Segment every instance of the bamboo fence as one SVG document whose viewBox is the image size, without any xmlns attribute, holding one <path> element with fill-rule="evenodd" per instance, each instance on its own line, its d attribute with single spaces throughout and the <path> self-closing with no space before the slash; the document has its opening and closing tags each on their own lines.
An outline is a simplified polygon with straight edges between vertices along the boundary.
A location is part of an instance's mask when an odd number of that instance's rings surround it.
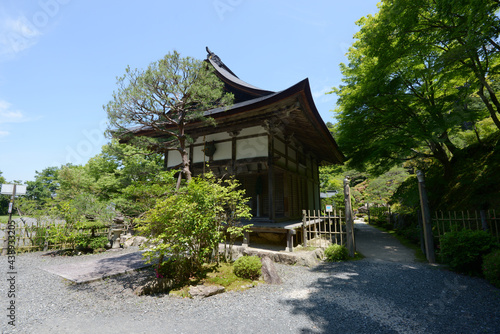
<svg viewBox="0 0 500 334">
<path fill-rule="evenodd" d="M 498 217 L 495 210 L 474 211 L 470 211 L 450 211 L 444 212 L 442 211 L 436 212 L 432 218 L 433 233 L 438 238 L 447 232 L 465 230 L 463 229 L 476 230 L 488 230 L 500 243 L 500 217 Z"/>
<path fill-rule="evenodd" d="M 23 219 L 16 219 L 12 224 L 14 224 L 15 238 L 15 246 L 16 252 L 29 252 L 53 249 L 61 249 L 67 247 L 68 244 L 55 243 L 49 242 L 49 230 L 55 226 L 55 223 L 51 223 L 43 221 L 41 222 L 31 219 L 27 220 Z M 3 224 L 0 227 L 0 247 L 5 248 L 9 229 L 7 224 Z M 95 229 L 95 236 L 108 235 L 109 231 L 109 227 L 104 227 L 102 228 Z M 77 233 L 84 235 L 90 235 L 92 228 L 78 228 Z"/>
<path fill-rule="evenodd" d="M 342 211 L 326 212 L 318 210 L 303 210 L 302 240 L 304 247 L 311 245 L 317 247 L 327 247 L 331 244 L 335 243 L 336 244 L 345 245 L 347 238 L 345 226 L 345 216 L 342 215 Z"/>
</svg>

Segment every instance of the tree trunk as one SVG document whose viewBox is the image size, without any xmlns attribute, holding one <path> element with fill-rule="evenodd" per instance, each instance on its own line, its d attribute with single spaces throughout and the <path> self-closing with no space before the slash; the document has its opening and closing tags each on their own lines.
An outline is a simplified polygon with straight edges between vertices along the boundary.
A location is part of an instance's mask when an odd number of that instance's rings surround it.
<svg viewBox="0 0 500 334">
<path fill-rule="evenodd" d="M 181 172 L 179 175 L 176 186 L 176 190 L 179 190 L 181 182 L 182 176 L 183 175 L 184 175 L 188 183 L 190 181 L 192 177 L 191 175 L 189 159 L 188 153 L 186 149 L 186 140 L 183 127 L 179 127 L 179 152 L 181 155 L 181 163 L 182 165 Z"/>
</svg>

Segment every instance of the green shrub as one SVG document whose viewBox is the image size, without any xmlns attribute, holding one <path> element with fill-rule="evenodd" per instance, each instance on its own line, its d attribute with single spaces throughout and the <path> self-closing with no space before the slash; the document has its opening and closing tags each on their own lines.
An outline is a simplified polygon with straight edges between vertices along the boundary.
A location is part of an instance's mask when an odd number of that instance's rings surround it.
<svg viewBox="0 0 500 334">
<path fill-rule="evenodd" d="M 93 237 L 90 235 L 79 234 L 76 238 L 76 246 L 85 249 L 94 249 L 92 250 L 105 248 L 109 241 L 107 237 L 105 236 L 97 236 Z"/>
<path fill-rule="evenodd" d="M 165 278 L 170 280 L 173 287 L 182 286 L 188 282 L 190 278 L 193 273 L 192 263 L 188 257 L 171 257 L 158 266 L 156 270 L 156 277 L 160 279 L 161 278 Z"/>
<path fill-rule="evenodd" d="M 326 248 L 325 253 L 326 260 L 330 262 L 336 262 L 343 261 L 348 259 L 348 251 L 346 247 L 342 245 L 334 244 L 333 244 Z"/>
<path fill-rule="evenodd" d="M 242 278 L 252 279 L 252 280 L 256 279 L 261 275 L 261 271 L 262 265 L 260 258 L 256 256 L 243 256 L 238 259 L 234 262 L 233 269 L 235 275 Z"/>
<path fill-rule="evenodd" d="M 163 265 L 164 259 L 170 258 L 189 263 L 181 267 L 191 270 L 190 276 L 196 276 L 202 273 L 204 264 L 219 261 L 219 244 L 226 240 L 225 229 L 233 236 L 243 235 L 243 231 L 249 228 L 240 226 L 240 219 L 251 217 L 250 208 L 245 203 L 244 190 L 239 189 L 239 183 L 235 178 L 218 179 L 210 173 L 205 174 L 195 178 L 175 192 L 175 183 L 172 188 L 172 194 L 158 201 L 154 207 L 145 214 L 137 226 L 138 231 L 149 239 L 150 244 L 143 254 L 150 263 L 158 262 Z M 173 171 L 163 174 L 173 179 Z M 184 278 L 182 273 L 180 281 Z"/>
<path fill-rule="evenodd" d="M 485 277 L 490 283 L 500 289 L 500 250 L 497 250 L 483 257 L 483 273 Z"/>
<path fill-rule="evenodd" d="M 89 244 L 88 242 L 88 247 L 94 250 L 99 249 L 105 248 L 106 246 L 109 242 L 108 238 L 105 236 L 98 236 L 94 237 L 91 237 Z"/>
<path fill-rule="evenodd" d="M 482 257 L 492 251 L 496 244 L 495 238 L 487 232 L 483 231 L 461 230 L 463 231 L 457 231 L 445 233 L 440 240 L 440 246 L 441 250 L 440 254 L 442 263 L 449 265 L 452 270 L 457 272 L 474 275 L 481 275 Z"/>
</svg>

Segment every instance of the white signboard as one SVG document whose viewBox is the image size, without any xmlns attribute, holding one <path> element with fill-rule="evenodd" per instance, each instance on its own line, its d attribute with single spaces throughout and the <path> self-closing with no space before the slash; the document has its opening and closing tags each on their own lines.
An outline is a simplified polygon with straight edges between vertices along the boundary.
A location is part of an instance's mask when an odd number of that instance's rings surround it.
<svg viewBox="0 0 500 334">
<path fill-rule="evenodd" d="M 1 190 L 1 194 L 12 195 L 14 190 L 14 184 L 2 184 Z M 16 195 L 25 195 L 26 193 L 26 185 L 16 185 Z"/>
<path fill-rule="evenodd" d="M 333 212 L 333 206 L 331 205 L 326 205 L 326 210 L 324 211 L 329 212 Z"/>
</svg>

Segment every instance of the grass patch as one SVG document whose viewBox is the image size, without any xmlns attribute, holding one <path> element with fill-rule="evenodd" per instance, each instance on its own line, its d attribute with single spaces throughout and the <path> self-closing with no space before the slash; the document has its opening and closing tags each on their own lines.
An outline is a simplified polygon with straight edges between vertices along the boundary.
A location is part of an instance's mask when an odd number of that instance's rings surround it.
<svg viewBox="0 0 500 334">
<path fill-rule="evenodd" d="M 9 215 L 0 215 L 0 223 L 3 224 L 7 224 L 8 222 Z M 13 220 L 20 217 L 19 216 L 18 214 L 17 214 L 13 214 L 12 217 Z"/>
<path fill-rule="evenodd" d="M 365 257 L 364 255 L 356 251 L 354 256 L 353 258 L 349 258 L 349 261 L 356 261 L 364 259 Z"/>
<path fill-rule="evenodd" d="M 242 291 L 263 282 L 261 280 L 255 281 L 238 277 L 233 273 L 233 267 L 232 263 L 221 263 L 219 266 L 215 265 L 207 265 L 204 277 L 190 281 L 188 285 L 170 291 L 170 294 L 176 296 L 185 298 L 186 297 L 190 297 L 189 292 L 189 287 L 193 285 L 205 285 L 209 286 L 212 285 L 223 286 L 226 292 L 231 291 Z"/>
</svg>

